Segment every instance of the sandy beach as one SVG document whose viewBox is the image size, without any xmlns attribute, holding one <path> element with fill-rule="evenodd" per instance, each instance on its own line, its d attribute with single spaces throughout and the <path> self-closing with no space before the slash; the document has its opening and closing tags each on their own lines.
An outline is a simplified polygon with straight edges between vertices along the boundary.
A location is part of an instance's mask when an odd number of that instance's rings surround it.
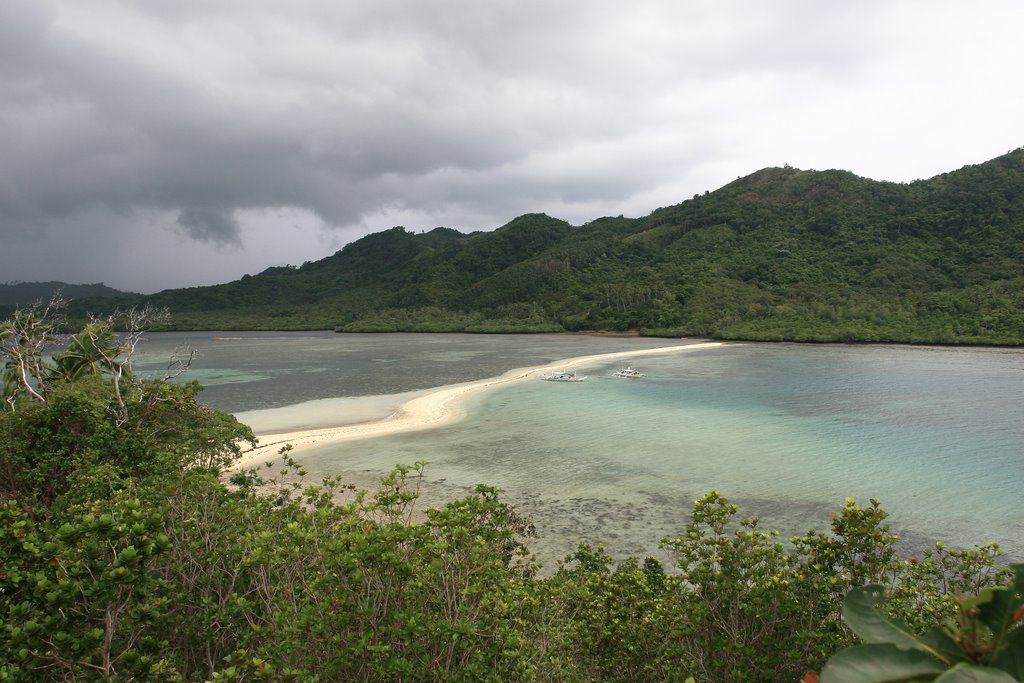
<svg viewBox="0 0 1024 683">
<path fill-rule="evenodd" d="M 243 452 L 241 458 L 232 465 L 232 470 L 253 466 L 274 458 L 283 446 L 290 444 L 294 452 L 307 448 L 337 442 L 355 440 L 391 434 L 428 429 L 452 423 L 464 416 L 462 405 L 466 397 L 501 386 L 526 380 L 554 370 L 571 369 L 609 360 L 698 350 L 722 346 L 721 341 L 687 344 L 576 357 L 537 367 L 516 369 L 494 378 L 443 387 L 407 401 L 394 413 L 386 418 L 336 426 L 298 431 L 257 434 L 259 442 L 257 446 Z"/>
</svg>

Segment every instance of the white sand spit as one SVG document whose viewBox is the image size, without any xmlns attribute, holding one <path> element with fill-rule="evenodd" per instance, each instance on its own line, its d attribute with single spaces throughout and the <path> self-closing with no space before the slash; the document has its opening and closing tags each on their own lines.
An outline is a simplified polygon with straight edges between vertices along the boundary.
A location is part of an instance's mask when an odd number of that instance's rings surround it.
<svg viewBox="0 0 1024 683">
<path fill-rule="evenodd" d="M 641 349 L 578 357 L 536 367 L 512 370 L 499 377 L 443 387 L 408 401 L 388 418 L 330 427 L 289 432 L 257 434 L 259 441 L 257 446 L 243 452 L 242 457 L 232 466 L 232 470 L 249 467 L 274 456 L 283 446 L 290 444 L 294 452 L 305 448 L 337 442 L 355 440 L 391 434 L 428 429 L 452 423 L 464 417 L 463 402 L 467 396 L 503 385 L 522 381 L 553 370 L 574 368 L 612 359 L 691 351 L 723 346 L 723 342 L 702 342 L 649 349 Z"/>
</svg>

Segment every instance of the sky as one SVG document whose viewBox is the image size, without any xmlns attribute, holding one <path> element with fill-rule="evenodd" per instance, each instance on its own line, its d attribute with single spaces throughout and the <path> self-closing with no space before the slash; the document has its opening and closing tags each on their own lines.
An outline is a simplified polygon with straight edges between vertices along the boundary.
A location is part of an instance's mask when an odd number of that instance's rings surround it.
<svg viewBox="0 0 1024 683">
<path fill-rule="evenodd" d="M 142 292 L 227 282 L 275 266 L 319 260 L 366 234 L 401 225 L 415 232 L 446 226 L 465 232 L 495 229 L 524 213 L 543 212 L 578 226 L 602 216 L 643 216 L 766 167 L 841 168 L 877 180 L 909 182 L 994 158 L 1024 144 L 1024 39 L 1024 2 L 1010 1 L 631 0 L 288 0 L 3 0 L 0 4 L 0 282 L 62 280 Z"/>
</svg>

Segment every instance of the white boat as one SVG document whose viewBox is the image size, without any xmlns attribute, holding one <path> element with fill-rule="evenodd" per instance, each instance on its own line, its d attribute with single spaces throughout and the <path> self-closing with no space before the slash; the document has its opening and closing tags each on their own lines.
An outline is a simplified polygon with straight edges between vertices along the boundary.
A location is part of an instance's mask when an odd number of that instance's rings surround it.
<svg viewBox="0 0 1024 683">
<path fill-rule="evenodd" d="M 642 372 L 638 369 L 631 366 L 626 366 L 626 367 L 612 374 L 617 377 L 636 378 L 644 376 Z"/>
<path fill-rule="evenodd" d="M 552 371 L 541 376 L 541 379 L 546 381 L 563 382 L 580 382 L 585 380 L 586 376 L 578 376 L 575 371 L 568 371 L 563 370 L 559 371 Z"/>
</svg>

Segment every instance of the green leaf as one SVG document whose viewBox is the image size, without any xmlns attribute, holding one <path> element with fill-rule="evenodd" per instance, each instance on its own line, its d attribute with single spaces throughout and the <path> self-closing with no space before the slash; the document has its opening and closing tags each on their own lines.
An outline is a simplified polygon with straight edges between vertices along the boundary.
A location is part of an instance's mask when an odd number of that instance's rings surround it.
<svg viewBox="0 0 1024 683">
<path fill-rule="evenodd" d="M 945 670 L 944 666 L 923 651 L 902 649 L 890 643 L 877 643 L 850 647 L 839 652 L 831 658 L 822 671 L 820 683 L 894 683 L 916 681 L 928 681 Z"/>
<path fill-rule="evenodd" d="M 991 629 L 996 638 L 996 651 L 1002 648 L 1004 639 L 1010 635 L 1013 622 L 1013 615 L 1024 603 L 1021 594 L 1024 589 L 1024 565 L 1018 564 L 1012 566 L 1015 577 L 1014 584 L 1010 587 L 991 588 L 984 591 L 979 597 L 981 601 L 979 607 L 982 622 Z"/>
<path fill-rule="evenodd" d="M 923 641 L 901 622 L 885 617 L 877 607 L 884 595 L 884 587 L 876 584 L 853 589 L 844 598 L 842 610 L 843 618 L 852 630 L 867 643 L 878 644 L 888 643 L 903 649 L 919 650 L 928 653 L 948 666 L 954 663 L 954 659 Z"/>
<path fill-rule="evenodd" d="M 919 637 L 921 641 L 944 655 L 946 660 L 952 662 L 966 662 L 970 661 L 967 655 L 945 631 L 936 627 Z"/>
<path fill-rule="evenodd" d="M 1014 580 L 1011 588 L 1020 599 L 1024 593 L 1024 563 L 1011 564 L 1010 567 L 1014 575 Z"/>
<path fill-rule="evenodd" d="M 993 668 L 961 663 L 951 669 L 934 680 L 934 683 L 1017 683 L 1017 679 L 1002 671 Z"/>
<path fill-rule="evenodd" d="M 1015 627 L 1002 642 L 1002 649 L 997 651 L 990 664 L 1005 671 L 1019 680 L 1024 680 L 1024 625 Z"/>
</svg>

